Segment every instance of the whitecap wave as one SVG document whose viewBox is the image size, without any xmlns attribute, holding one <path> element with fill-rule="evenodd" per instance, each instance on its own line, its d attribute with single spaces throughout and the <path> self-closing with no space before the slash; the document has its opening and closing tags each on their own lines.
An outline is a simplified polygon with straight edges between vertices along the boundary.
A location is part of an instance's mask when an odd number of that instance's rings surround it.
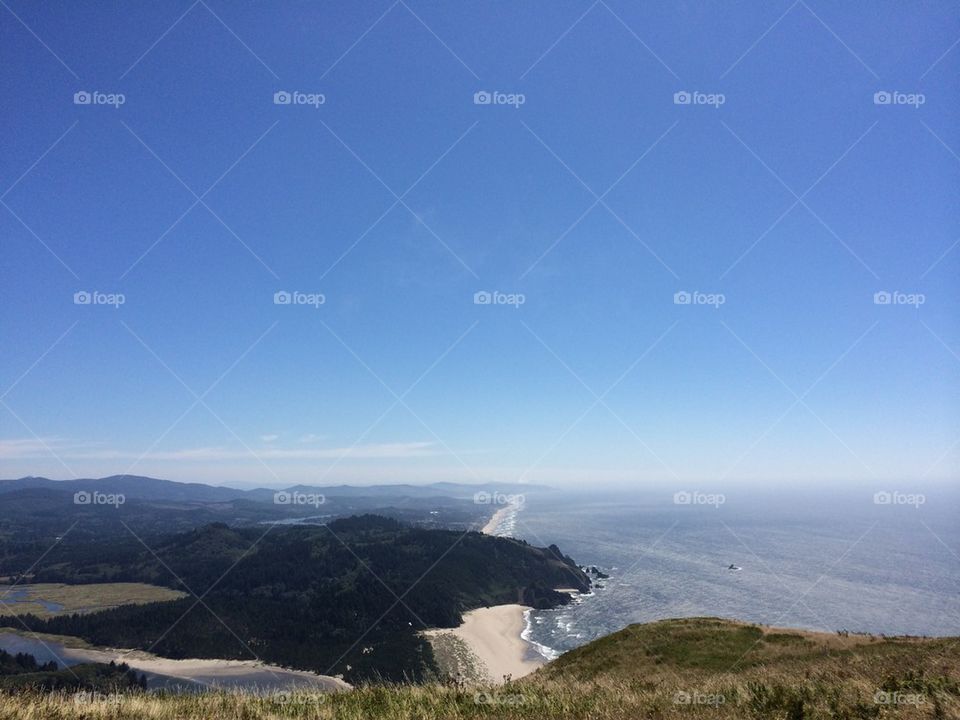
<svg viewBox="0 0 960 720">
<path fill-rule="evenodd" d="M 521 634 L 521 638 L 531 645 L 537 653 L 548 661 L 556 660 L 560 655 L 560 652 L 548 646 L 538 642 L 532 639 L 532 630 L 533 624 L 532 619 L 532 610 L 528 610 L 524 612 L 525 627 Z M 538 617 L 537 622 L 542 621 Z"/>
</svg>

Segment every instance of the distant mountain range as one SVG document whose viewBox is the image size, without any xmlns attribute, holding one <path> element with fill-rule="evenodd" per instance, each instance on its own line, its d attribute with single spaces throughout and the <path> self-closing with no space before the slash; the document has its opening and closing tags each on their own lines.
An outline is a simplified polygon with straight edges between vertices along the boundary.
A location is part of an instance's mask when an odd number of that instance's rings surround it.
<svg viewBox="0 0 960 720">
<path fill-rule="evenodd" d="M 273 503 L 275 493 L 281 489 L 260 488 L 245 490 L 221 486 L 213 486 L 200 483 L 187 483 L 133 475 L 115 475 L 110 477 L 61 480 L 30 476 L 16 479 L 0 480 L 0 495 L 21 490 L 43 489 L 74 492 L 81 491 L 120 494 L 131 500 L 213 503 L 247 500 Z M 443 497 L 458 499 L 471 499 L 477 493 L 523 494 L 550 490 L 549 486 L 511 483 L 486 483 L 466 484 L 439 482 L 422 485 L 401 484 L 391 485 L 354 486 L 347 485 L 327 486 L 296 485 L 282 489 L 288 492 L 323 494 L 326 498 L 419 498 Z"/>
<path fill-rule="evenodd" d="M 482 527 L 511 494 L 529 496 L 550 490 L 544 486 L 508 484 L 462 484 L 443 482 L 425 485 L 327 486 L 294 485 L 281 490 L 268 488 L 244 489 L 172 481 L 133 475 L 118 475 L 101 478 L 58 480 L 40 477 L 0 480 L 0 570 L 0 577 L 19 567 L 20 560 L 40 553 L 69 530 L 70 542 L 85 542 L 100 537 L 128 538 L 133 530 L 142 538 L 180 532 L 217 522 L 236 527 L 269 523 L 292 524 L 324 524 L 339 518 L 372 513 L 393 518 L 420 528 L 459 530 Z"/>
</svg>

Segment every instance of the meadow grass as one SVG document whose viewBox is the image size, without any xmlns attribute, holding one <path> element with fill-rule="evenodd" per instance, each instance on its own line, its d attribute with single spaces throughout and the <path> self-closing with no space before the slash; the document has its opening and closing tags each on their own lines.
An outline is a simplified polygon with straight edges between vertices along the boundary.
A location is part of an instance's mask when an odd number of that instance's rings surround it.
<svg viewBox="0 0 960 720">
<path fill-rule="evenodd" d="M 451 682 L 416 685 L 370 685 L 331 695 L 311 692 L 264 695 L 215 692 L 192 695 L 135 694 L 75 699 L 71 694 L 24 693 L 0 696 L 0 720 L 236 720 L 310 719 L 323 720 L 432 720 L 496 718 L 504 720 L 638 720 L 711 719 L 718 720 L 857 720 L 895 718 L 960 719 L 960 638 L 886 638 L 778 630 L 714 619 L 691 619 L 636 625 L 567 654 L 532 675 L 497 686 L 468 686 Z"/>
<path fill-rule="evenodd" d="M 140 583 L 98 583 L 74 585 L 55 583 L 40 583 L 11 586 L 0 584 L 0 616 L 33 614 L 38 617 L 48 617 L 79 612 L 93 612 L 130 604 L 141 604 L 178 599 L 187 596 L 182 592 L 164 587 Z M 64 606 L 57 612 L 47 609 L 40 600 Z M 13 597 L 19 597 L 22 592 L 26 595 L 23 599 L 15 601 Z"/>
</svg>

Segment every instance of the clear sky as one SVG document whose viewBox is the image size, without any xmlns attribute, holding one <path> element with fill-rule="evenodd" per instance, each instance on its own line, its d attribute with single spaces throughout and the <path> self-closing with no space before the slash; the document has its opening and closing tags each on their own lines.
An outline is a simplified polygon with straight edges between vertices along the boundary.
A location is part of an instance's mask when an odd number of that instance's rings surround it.
<svg viewBox="0 0 960 720">
<path fill-rule="evenodd" d="M 0 475 L 95 476 L 126 472 L 231 485 L 497 479 L 567 484 L 759 481 L 956 480 L 960 466 L 960 102 L 960 15 L 954 2 L 726 2 L 630 3 L 623 0 L 465 3 L 440 1 L 78 3 L 4 1 L 0 10 L 0 115 L 4 128 L 0 158 Z"/>
</svg>

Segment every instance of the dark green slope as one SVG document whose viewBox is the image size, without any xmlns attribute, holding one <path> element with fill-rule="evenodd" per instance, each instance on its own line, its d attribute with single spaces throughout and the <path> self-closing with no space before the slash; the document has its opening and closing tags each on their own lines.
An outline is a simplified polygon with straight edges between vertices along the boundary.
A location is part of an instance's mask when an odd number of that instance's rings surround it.
<svg viewBox="0 0 960 720">
<path fill-rule="evenodd" d="M 435 670 L 431 649 L 417 632 L 427 627 L 454 627 L 462 621 L 463 611 L 488 605 L 519 602 L 542 608 L 570 602 L 568 596 L 553 589 L 559 587 L 589 588 L 589 579 L 556 548 L 535 548 L 523 542 L 476 533 L 417 529 L 380 516 L 365 516 L 336 521 L 328 527 L 231 528 L 219 523 L 166 539 L 150 550 L 130 544 L 90 546 L 86 558 L 76 558 L 68 567 L 41 564 L 36 576 L 46 581 L 118 579 L 163 584 L 204 597 L 201 604 L 193 597 L 171 602 L 125 607 L 88 615 L 48 619 L 23 618 L 33 630 L 81 637 L 95 644 L 148 649 L 168 657 L 252 658 L 328 674 L 343 674 L 347 680 L 426 678 Z"/>
</svg>

